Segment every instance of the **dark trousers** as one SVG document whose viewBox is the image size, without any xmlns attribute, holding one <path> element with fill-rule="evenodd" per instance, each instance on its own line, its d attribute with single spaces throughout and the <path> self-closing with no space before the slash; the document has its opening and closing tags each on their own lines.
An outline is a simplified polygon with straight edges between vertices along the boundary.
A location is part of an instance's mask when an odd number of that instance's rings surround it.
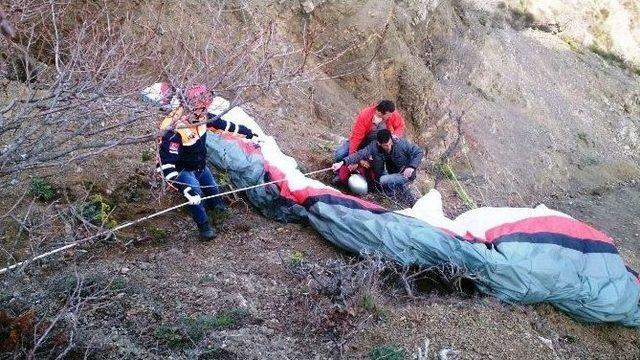
<svg viewBox="0 0 640 360">
<path fill-rule="evenodd" d="M 184 186 L 189 186 L 198 194 L 202 197 L 215 195 L 219 193 L 219 188 L 209 168 L 205 166 L 204 169 L 192 171 L 182 170 L 176 179 L 179 183 L 189 184 Z M 209 199 L 205 200 L 199 205 L 188 205 L 188 208 L 196 224 L 202 225 L 208 222 L 208 219 L 206 209 L 212 209 L 225 210 L 225 205 L 221 196 Z"/>
</svg>

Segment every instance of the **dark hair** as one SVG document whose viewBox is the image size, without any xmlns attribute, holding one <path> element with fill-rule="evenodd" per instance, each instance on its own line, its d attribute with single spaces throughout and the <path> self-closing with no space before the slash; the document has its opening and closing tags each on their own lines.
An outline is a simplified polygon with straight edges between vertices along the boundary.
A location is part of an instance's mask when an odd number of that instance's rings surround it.
<svg viewBox="0 0 640 360">
<path fill-rule="evenodd" d="M 380 111 L 382 114 L 394 112 L 395 110 L 395 106 L 393 102 L 394 101 L 386 100 L 381 100 L 376 107 L 376 110 Z"/>
<path fill-rule="evenodd" d="M 387 143 L 391 138 L 391 132 L 387 129 L 382 129 L 378 131 L 376 136 L 377 138 L 377 142 L 381 144 Z"/>
</svg>

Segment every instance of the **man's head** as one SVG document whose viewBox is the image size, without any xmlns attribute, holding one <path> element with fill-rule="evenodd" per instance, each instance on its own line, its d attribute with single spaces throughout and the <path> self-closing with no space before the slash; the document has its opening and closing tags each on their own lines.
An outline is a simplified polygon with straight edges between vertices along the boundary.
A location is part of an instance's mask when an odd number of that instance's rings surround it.
<svg viewBox="0 0 640 360">
<path fill-rule="evenodd" d="M 393 102 L 389 100 L 381 100 L 376 107 L 376 116 L 377 116 L 384 120 L 387 120 L 395 110 L 395 106 Z"/>
<path fill-rule="evenodd" d="M 197 85 L 193 85 L 186 90 L 184 96 L 184 104 L 187 110 L 193 114 L 194 114 L 196 119 L 200 118 L 204 114 L 205 114 L 208 107 L 211 103 L 213 99 L 212 93 L 204 85 L 198 84 Z"/>
<path fill-rule="evenodd" d="M 380 147 L 386 152 L 389 153 L 391 150 L 393 146 L 393 141 L 391 133 L 388 129 L 383 129 L 377 132 L 377 142 Z"/>
</svg>

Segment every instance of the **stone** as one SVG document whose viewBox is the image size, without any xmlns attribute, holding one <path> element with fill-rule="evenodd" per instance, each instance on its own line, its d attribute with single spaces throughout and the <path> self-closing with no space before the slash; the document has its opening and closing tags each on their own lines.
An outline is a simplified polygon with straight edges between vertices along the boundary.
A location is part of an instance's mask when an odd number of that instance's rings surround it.
<svg viewBox="0 0 640 360">
<path fill-rule="evenodd" d="M 538 337 L 549 349 L 554 350 L 553 345 L 553 344 L 552 340 L 539 336 Z"/>
<path fill-rule="evenodd" d="M 304 0 L 306 1 L 302 1 L 301 4 L 302 9 L 305 14 L 309 14 L 313 12 L 315 8 L 315 7 L 314 3 L 310 0 Z"/>
</svg>

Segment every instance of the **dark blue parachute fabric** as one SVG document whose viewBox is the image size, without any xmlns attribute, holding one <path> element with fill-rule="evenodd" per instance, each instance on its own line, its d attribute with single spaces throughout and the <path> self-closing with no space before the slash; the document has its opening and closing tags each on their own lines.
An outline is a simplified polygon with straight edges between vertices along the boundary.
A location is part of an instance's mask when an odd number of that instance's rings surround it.
<svg viewBox="0 0 640 360">
<path fill-rule="evenodd" d="M 469 211 L 452 220 L 444 217 L 440 195 L 433 190 L 419 200 L 413 208 L 395 212 L 342 193 L 315 180 L 307 178 L 298 170 L 295 160 L 283 154 L 273 138 L 265 135 L 258 125 L 241 108 L 233 108 L 224 115 L 224 119 L 249 127 L 259 138 L 252 141 L 227 133 L 212 133 L 207 137 L 208 159 L 214 166 L 226 170 L 235 186 L 242 188 L 276 180 L 280 182 L 246 191 L 249 200 L 265 216 L 284 222 L 307 221 L 326 239 L 336 246 L 354 253 L 380 253 L 402 264 L 432 266 L 453 263 L 466 269 L 473 275 L 479 290 L 508 302 L 524 304 L 548 302 L 580 321 L 598 323 L 616 323 L 628 326 L 640 326 L 640 284 L 637 274 L 626 267 L 612 240 L 608 236 L 565 214 L 541 206 L 534 208 L 482 208 Z M 230 105 L 223 98 L 215 98 L 209 109 L 209 113 L 218 114 Z"/>
</svg>

